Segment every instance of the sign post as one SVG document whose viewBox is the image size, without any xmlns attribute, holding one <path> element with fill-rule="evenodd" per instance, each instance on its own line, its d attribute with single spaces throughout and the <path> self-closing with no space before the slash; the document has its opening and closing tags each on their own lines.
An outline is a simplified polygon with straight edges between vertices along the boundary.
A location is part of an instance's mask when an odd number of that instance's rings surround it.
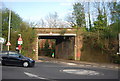
<svg viewBox="0 0 120 81">
<path fill-rule="evenodd" d="M 18 47 L 20 54 L 21 52 L 23 41 L 20 33 L 19 35 L 20 37 L 18 39 Z"/>
<path fill-rule="evenodd" d="M 3 48 L 3 44 L 1 42 L 1 52 Z"/>
<path fill-rule="evenodd" d="M 9 46 L 12 44 L 8 41 L 6 45 Z"/>
<path fill-rule="evenodd" d="M 22 38 L 20 37 L 19 36 L 18 43 L 19 45 L 23 44 Z"/>
<path fill-rule="evenodd" d="M 0 42 L 1 48 L 0 46 L 2 52 L 3 49 L 3 44 L 4 44 L 6 40 L 4 38 L 0 37 Z"/>
</svg>

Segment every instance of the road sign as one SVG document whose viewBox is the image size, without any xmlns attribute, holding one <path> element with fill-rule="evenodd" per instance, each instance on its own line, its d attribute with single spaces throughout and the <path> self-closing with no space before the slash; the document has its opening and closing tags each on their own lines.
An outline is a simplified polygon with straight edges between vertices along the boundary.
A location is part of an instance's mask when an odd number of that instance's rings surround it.
<svg viewBox="0 0 120 81">
<path fill-rule="evenodd" d="M 9 46 L 12 44 L 8 41 L 6 45 Z"/>
<path fill-rule="evenodd" d="M 18 49 L 21 50 L 22 48 L 22 46 L 20 45 L 18 45 Z"/>
<path fill-rule="evenodd" d="M 18 43 L 19 45 L 23 44 L 22 38 L 20 37 L 19 36 Z"/>
<path fill-rule="evenodd" d="M 54 33 L 50 32 L 49 35 L 52 35 Z"/>
<path fill-rule="evenodd" d="M 3 43 L 1 44 L 5 43 L 6 40 L 4 38 L 0 37 L 0 43 Z"/>
</svg>

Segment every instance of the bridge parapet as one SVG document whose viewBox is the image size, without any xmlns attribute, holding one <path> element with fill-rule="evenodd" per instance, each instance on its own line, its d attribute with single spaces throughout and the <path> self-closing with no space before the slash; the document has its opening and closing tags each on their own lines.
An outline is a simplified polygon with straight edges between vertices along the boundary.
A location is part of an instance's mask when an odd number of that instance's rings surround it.
<svg viewBox="0 0 120 81">
<path fill-rule="evenodd" d="M 62 35 L 63 34 L 67 33 L 71 34 L 69 33 L 75 34 L 76 34 L 76 33 L 78 29 L 74 28 L 34 28 L 37 32 L 38 33 L 45 33 L 43 34 L 48 33 L 58 33 Z"/>
</svg>

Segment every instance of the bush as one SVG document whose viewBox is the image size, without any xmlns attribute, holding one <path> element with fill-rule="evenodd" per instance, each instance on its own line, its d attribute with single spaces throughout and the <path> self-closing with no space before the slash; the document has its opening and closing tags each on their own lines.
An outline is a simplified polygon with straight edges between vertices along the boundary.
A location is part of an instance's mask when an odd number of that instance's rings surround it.
<svg viewBox="0 0 120 81">
<path fill-rule="evenodd" d="M 72 56 L 68 56 L 68 60 L 74 60 L 74 57 Z"/>
<path fill-rule="evenodd" d="M 120 64 L 120 55 L 116 54 L 114 54 L 113 56 L 112 54 L 112 59 L 113 63 Z"/>
</svg>

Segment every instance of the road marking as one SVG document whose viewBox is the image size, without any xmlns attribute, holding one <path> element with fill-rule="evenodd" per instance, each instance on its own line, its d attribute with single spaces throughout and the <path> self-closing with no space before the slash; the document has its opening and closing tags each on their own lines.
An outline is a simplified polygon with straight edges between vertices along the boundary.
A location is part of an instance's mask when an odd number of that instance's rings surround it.
<svg viewBox="0 0 120 81">
<path fill-rule="evenodd" d="M 66 62 L 62 62 L 60 63 L 66 64 Z"/>
<path fill-rule="evenodd" d="M 115 68 L 111 66 L 110 66 L 109 68 Z"/>
<path fill-rule="evenodd" d="M 93 67 L 99 67 L 94 65 L 93 65 Z"/>
<path fill-rule="evenodd" d="M 37 75 L 26 72 L 23 72 L 30 77 L 34 77 L 40 79 L 45 79 L 47 78 L 40 77 Z"/>
<path fill-rule="evenodd" d="M 120 67 L 115 67 L 117 69 Z"/>
<path fill-rule="evenodd" d="M 92 75 L 90 76 L 95 75 L 105 75 L 102 73 L 100 73 L 96 71 L 91 70 L 79 69 L 63 69 L 65 70 L 60 70 L 60 72 L 64 72 L 72 74 L 85 75 Z"/>
<path fill-rule="evenodd" d="M 78 64 L 72 63 L 66 63 L 69 65 L 76 65 Z"/>
<path fill-rule="evenodd" d="M 78 65 L 82 67 L 86 65 Z"/>
<path fill-rule="evenodd" d="M 88 67 L 93 66 L 91 65 L 84 65 Z"/>
<path fill-rule="evenodd" d="M 100 66 L 104 68 L 107 66 Z"/>
</svg>

